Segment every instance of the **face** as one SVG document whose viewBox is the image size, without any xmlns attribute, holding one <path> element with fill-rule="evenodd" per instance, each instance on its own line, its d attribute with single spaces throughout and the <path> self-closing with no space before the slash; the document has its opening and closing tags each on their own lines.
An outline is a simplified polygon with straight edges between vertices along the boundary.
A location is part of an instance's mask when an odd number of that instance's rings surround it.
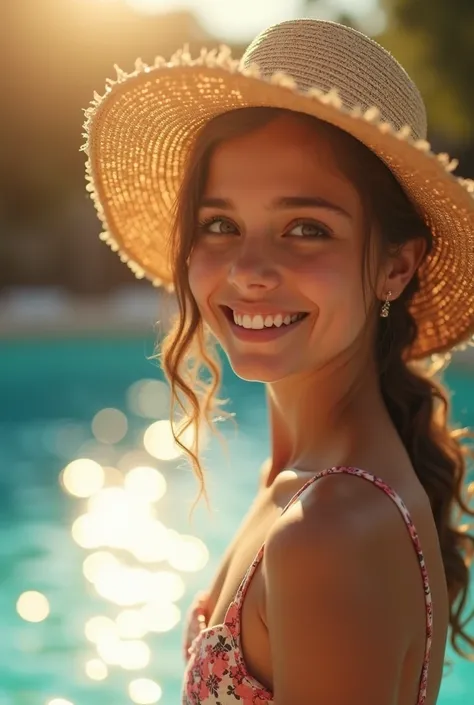
<svg viewBox="0 0 474 705">
<path fill-rule="evenodd" d="M 244 379 L 271 382 L 322 368 L 330 361 L 357 347 L 367 317 L 362 288 L 362 251 L 364 236 L 364 215 L 360 197 L 353 184 L 343 174 L 327 134 L 295 116 L 285 115 L 252 132 L 221 143 L 213 152 L 196 226 L 195 243 L 189 265 L 190 286 L 204 321 L 222 345 L 236 374 Z"/>
</svg>

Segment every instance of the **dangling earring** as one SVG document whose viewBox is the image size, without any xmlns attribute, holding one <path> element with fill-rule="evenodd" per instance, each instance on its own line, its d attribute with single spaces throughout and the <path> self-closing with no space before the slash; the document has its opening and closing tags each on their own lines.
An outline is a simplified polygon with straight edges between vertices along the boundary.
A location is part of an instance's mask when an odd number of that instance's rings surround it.
<svg viewBox="0 0 474 705">
<path fill-rule="evenodd" d="M 393 293 L 389 290 L 386 295 L 385 301 L 381 307 L 380 316 L 386 319 L 389 315 L 390 307 L 391 303 L 389 299 Z"/>
</svg>

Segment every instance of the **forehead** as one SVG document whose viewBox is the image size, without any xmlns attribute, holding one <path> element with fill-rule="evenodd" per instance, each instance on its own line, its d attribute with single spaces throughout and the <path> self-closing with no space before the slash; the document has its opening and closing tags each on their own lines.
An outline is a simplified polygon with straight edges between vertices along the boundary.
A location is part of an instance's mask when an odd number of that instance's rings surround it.
<svg viewBox="0 0 474 705">
<path fill-rule="evenodd" d="M 308 195 L 322 195 L 337 192 L 340 198 L 350 201 L 355 208 L 360 200 L 355 186 L 344 170 L 344 155 L 335 143 L 335 137 L 317 123 L 311 124 L 297 116 L 285 115 L 276 118 L 265 125 L 242 135 L 226 139 L 215 148 L 211 156 L 205 191 L 228 196 L 230 191 L 237 192 L 270 190 L 285 195 L 296 193 Z"/>
</svg>

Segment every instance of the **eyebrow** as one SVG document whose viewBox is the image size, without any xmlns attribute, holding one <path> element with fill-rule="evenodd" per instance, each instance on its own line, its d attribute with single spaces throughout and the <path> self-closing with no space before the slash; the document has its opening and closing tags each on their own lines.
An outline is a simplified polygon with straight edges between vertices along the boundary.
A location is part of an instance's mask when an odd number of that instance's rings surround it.
<svg viewBox="0 0 474 705">
<path fill-rule="evenodd" d="M 346 210 L 330 201 L 321 197 L 309 196 L 293 196 L 277 198 L 272 202 L 271 207 L 276 208 L 281 210 L 297 208 L 320 208 L 332 211 L 352 220 L 352 217 Z M 231 200 L 220 198 L 209 197 L 201 199 L 200 208 L 217 208 L 225 210 L 230 210 L 234 209 L 234 205 Z"/>
</svg>

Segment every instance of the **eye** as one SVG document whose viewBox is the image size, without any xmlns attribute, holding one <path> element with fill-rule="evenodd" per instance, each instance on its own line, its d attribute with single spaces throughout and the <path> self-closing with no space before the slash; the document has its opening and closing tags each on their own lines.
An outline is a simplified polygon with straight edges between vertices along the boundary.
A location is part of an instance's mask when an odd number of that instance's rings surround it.
<svg viewBox="0 0 474 705">
<path fill-rule="evenodd" d="M 238 228 L 231 220 L 218 216 L 213 216 L 213 217 L 200 221 L 198 225 L 199 232 L 202 234 L 214 234 L 229 235 L 238 233 Z"/>
<path fill-rule="evenodd" d="M 299 221 L 292 225 L 291 229 L 287 231 L 287 234 L 298 238 L 317 239 L 329 239 L 332 235 L 331 231 L 326 227 L 315 221 L 303 220 L 305 221 Z"/>
</svg>

